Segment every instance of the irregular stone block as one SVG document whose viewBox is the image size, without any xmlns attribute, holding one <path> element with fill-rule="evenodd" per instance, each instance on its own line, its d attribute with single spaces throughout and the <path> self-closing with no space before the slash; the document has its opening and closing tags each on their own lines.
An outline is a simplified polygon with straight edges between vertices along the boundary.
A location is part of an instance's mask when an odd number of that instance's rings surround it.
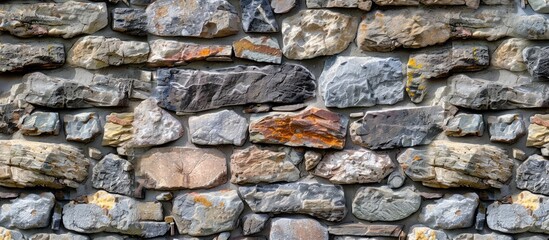
<svg viewBox="0 0 549 240">
<path fill-rule="evenodd" d="M 547 1 L 537 0 L 529 0 L 528 3 L 532 8 L 535 12 L 542 13 L 549 13 L 549 3 L 545 2 Z"/>
<path fill-rule="evenodd" d="M 346 213 L 345 200 L 343 188 L 338 185 L 314 183 L 295 182 L 297 183 L 275 184 L 248 186 L 241 186 L 238 190 L 243 199 L 254 212 L 259 213 L 291 213 L 306 214 L 330 221 L 340 221 L 345 217 Z"/>
<path fill-rule="evenodd" d="M 47 192 L 39 194 L 31 194 L 17 198 L 8 203 L 2 205 L 0 212 L 0 224 L 5 227 L 11 228 L 24 229 L 42 228 L 48 226 L 50 222 L 50 218 L 55 202 L 54 194 Z"/>
<path fill-rule="evenodd" d="M 192 143 L 203 145 L 213 145 L 232 144 L 237 146 L 241 146 L 245 143 L 247 136 L 248 122 L 245 117 L 241 116 L 234 111 L 230 110 L 221 110 L 223 111 L 195 116 L 191 116 L 188 121 L 189 125 L 190 139 Z"/>
<path fill-rule="evenodd" d="M 296 60 L 309 59 L 321 56 L 332 55 L 337 54 L 345 50 L 355 37 L 357 26 L 357 20 L 349 15 L 334 12 L 327 10 L 303 10 L 292 16 L 285 18 L 282 23 L 283 49 L 283 53 L 285 57 Z"/>
<path fill-rule="evenodd" d="M 504 114 L 506 115 L 494 116 L 489 116 L 488 121 L 490 136 L 490 140 L 494 142 L 514 143 L 527 132 L 526 131 L 522 118 L 519 114 Z"/>
<path fill-rule="evenodd" d="M 478 234 L 466 233 L 462 233 L 453 238 L 453 240 L 513 240 L 513 237 L 494 233 L 486 234 Z"/>
<path fill-rule="evenodd" d="M 130 0 L 130 4 L 133 5 L 142 6 L 146 6 L 150 4 L 156 0 Z"/>
<path fill-rule="evenodd" d="M 323 156 L 321 153 L 313 151 L 306 151 L 304 155 L 304 162 L 306 170 L 309 171 L 313 170 L 318 164 L 321 160 Z"/>
<path fill-rule="evenodd" d="M 385 186 L 380 187 L 362 187 L 358 189 L 352 203 L 352 214 L 358 218 L 369 221 L 395 221 L 407 218 L 418 210 L 421 204 L 421 196 L 410 187 L 403 188 L 399 190 L 393 190 Z"/>
<path fill-rule="evenodd" d="M 237 41 L 233 42 L 233 47 L 236 57 L 239 58 L 251 60 L 258 62 L 263 62 L 279 64 L 282 62 L 282 52 L 278 43 L 277 39 L 273 37 L 266 37 L 268 36 L 255 37 L 247 36 Z"/>
<path fill-rule="evenodd" d="M 316 108 L 311 108 L 296 114 L 274 114 L 256 118 L 251 120 L 249 128 L 250 141 L 254 143 L 281 144 L 289 146 L 300 146 L 325 149 L 328 148 L 343 149 L 345 142 L 346 131 L 348 119 L 338 113 Z"/>
<path fill-rule="evenodd" d="M 516 180 L 517 188 L 524 189 L 528 190 L 534 193 L 549 195 L 549 161 L 543 157 L 538 155 L 532 155 L 517 168 L 516 173 Z"/>
<path fill-rule="evenodd" d="M 487 224 L 490 229 L 505 233 L 511 233 L 534 232 L 548 234 L 549 230 L 547 227 L 549 223 L 549 216 L 547 213 L 549 210 L 549 197 L 546 196 L 533 194 L 527 191 L 524 191 L 512 196 L 511 203 L 494 202 L 488 206 L 487 215 Z"/>
<path fill-rule="evenodd" d="M 306 239 L 328 240 L 329 238 L 328 232 L 326 226 L 322 224 L 315 220 L 307 218 L 274 218 L 271 223 L 269 239 L 272 240 L 302 239 L 308 238 Z"/>
<path fill-rule="evenodd" d="M 6 104 L 0 104 L 0 133 L 7 134 L 12 134 L 18 130 L 18 124 L 23 117 L 31 113 L 33 109 L 32 105 L 24 108 L 20 107 L 15 103 L 8 103 Z"/>
<path fill-rule="evenodd" d="M 239 216 L 243 210 L 244 206 L 236 191 L 232 190 L 226 190 L 217 192 L 201 193 L 188 193 L 177 196 L 174 200 L 172 212 L 180 234 L 187 234 L 193 236 L 205 236 L 226 231 L 230 231 L 237 227 Z"/>
<path fill-rule="evenodd" d="M 7 31 L 16 36 L 21 37 L 45 36 L 69 38 L 82 34 L 92 34 L 107 26 L 108 20 L 107 6 L 103 3 L 88 3 L 73 1 L 67 1 L 63 3 L 44 3 L 22 4 L 4 4 L 0 5 L 0 31 Z"/>
<path fill-rule="evenodd" d="M 530 117 L 530 124 L 528 127 L 528 134 L 526 144 L 526 146 L 531 147 L 546 148 L 546 144 L 549 143 L 549 115 L 536 114 Z"/>
<path fill-rule="evenodd" d="M 285 64 L 283 65 L 270 65 L 262 67 L 248 66 L 238 66 L 210 71 L 178 69 L 158 69 L 156 77 L 157 85 L 154 95 L 160 102 L 160 106 L 172 111 L 185 112 L 196 112 L 228 106 L 258 103 L 275 103 L 284 104 L 301 103 L 315 95 L 315 82 L 314 77 L 304 66 Z"/>
<path fill-rule="evenodd" d="M 85 112 L 74 115 L 66 114 L 64 117 L 64 128 L 66 136 L 66 140 L 70 141 L 85 142 L 85 143 L 93 141 L 97 135 L 101 134 L 101 128 L 99 118 L 95 112 Z"/>
<path fill-rule="evenodd" d="M 318 80 L 320 91 L 326 107 L 336 107 L 340 108 L 353 107 L 368 107 L 380 104 L 391 105 L 403 100 L 404 76 L 402 63 L 398 59 L 394 58 L 358 57 L 344 57 L 340 56 L 329 59 L 325 63 L 324 69 Z"/>
<path fill-rule="evenodd" d="M 14 230 L 10 230 L 6 228 L 2 227 L 0 227 L 0 238 L 4 239 L 17 240 L 24 240 L 25 238 L 21 232 Z"/>
<path fill-rule="evenodd" d="M 82 235 L 72 234 L 74 233 L 56 234 L 39 233 L 32 235 L 29 240 L 89 240 L 89 237 Z"/>
<path fill-rule="evenodd" d="M 506 151 L 495 146 L 452 142 L 440 140 L 432 142 L 426 149 L 421 150 L 410 148 L 405 151 L 398 157 L 398 161 L 405 172 L 413 181 L 421 181 L 423 185 L 438 188 L 461 187 L 468 187 L 482 189 L 486 189 L 492 187 L 497 188 L 501 188 L 512 175 L 513 160 L 507 156 Z"/>
<path fill-rule="evenodd" d="M 40 69 L 52 69 L 61 67 L 65 62 L 65 53 L 63 44 L 52 44 L 36 43 L 28 44 L 22 43 L 18 44 L 0 43 L 0 68 L 0 73 L 5 72 L 19 72 Z M 0 20 L 1 18 L 1 8 L 4 6 L 10 4 L 2 4 L 0 7 Z"/>
<path fill-rule="evenodd" d="M 134 184 L 133 165 L 128 161 L 114 154 L 108 154 L 93 167 L 92 179 L 92 186 L 97 189 L 102 189 L 112 193 L 122 194 L 129 196 L 133 196 Z"/>
<path fill-rule="evenodd" d="M 59 189 L 67 187 L 73 188 L 77 188 L 81 182 L 85 180 L 87 176 L 90 160 L 83 155 L 82 150 L 69 145 L 26 141 L 22 140 L 0 140 L 0 186 L 20 188 L 29 187 L 45 187 Z"/>
<path fill-rule="evenodd" d="M 240 4 L 242 11 L 242 24 L 244 32 L 267 33 L 271 33 L 280 31 L 277 23 L 272 9 L 268 0 L 240 0 Z"/>
<path fill-rule="evenodd" d="M 226 158 L 223 153 L 215 149 L 207 149 L 203 148 L 199 149 L 180 147 L 168 147 L 164 148 L 154 148 L 138 158 L 135 164 L 135 173 L 137 179 L 143 179 L 145 183 L 144 187 L 150 189 L 162 190 L 183 189 L 211 188 L 221 185 L 227 181 L 227 173 Z"/>
<path fill-rule="evenodd" d="M 41 135 L 59 135 L 60 125 L 59 114 L 56 112 L 43 112 L 37 111 L 23 117 L 19 126 L 20 132 L 24 135 L 36 136 Z"/>
<path fill-rule="evenodd" d="M 384 154 L 378 154 L 368 150 L 360 149 L 362 150 L 345 150 L 336 152 L 332 152 L 325 155 L 315 168 L 314 175 L 327 179 L 334 183 L 341 184 L 369 183 L 380 182 L 393 171 L 394 165 L 389 156 Z"/>
<path fill-rule="evenodd" d="M 269 219 L 269 215 L 265 214 L 257 214 L 252 213 L 245 215 L 242 219 L 242 234 L 245 235 L 250 235 L 261 232 L 264 228 L 266 223 Z"/>
<path fill-rule="evenodd" d="M 126 34 L 140 36 L 147 36 L 147 16 L 145 10 L 141 9 L 131 8 L 116 8 L 112 10 L 112 27 L 113 31 L 121 32 Z"/>
<path fill-rule="evenodd" d="M 297 150 L 287 147 L 260 147 L 254 145 L 244 149 L 235 149 L 231 157 L 231 182 L 235 184 L 260 183 L 287 182 L 297 181 L 300 177 L 300 172 L 297 165 L 303 160 L 303 151 Z"/>
<path fill-rule="evenodd" d="M 240 26 L 240 19 L 234 6 L 225 0 L 202 1 L 198 0 L 156 0 L 147 7 L 146 11 L 148 23 L 147 28 L 149 33 L 160 36 L 179 36 L 209 38 L 229 36 L 238 33 Z"/>
<path fill-rule="evenodd" d="M 527 40 L 518 38 L 512 38 L 503 41 L 492 54 L 491 65 L 502 69 L 506 69 L 511 71 L 515 71 L 519 72 L 527 70 L 526 62 L 525 62 L 522 54 L 524 49 L 530 46 L 531 42 Z"/>
<path fill-rule="evenodd" d="M 426 239 L 433 240 L 447 240 L 449 239 L 445 232 L 428 228 L 420 225 L 415 225 L 417 226 L 412 226 L 412 227 L 409 231 L 407 237 L 408 240 L 422 240 Z"/>
<path fill-rule="evenodd" d="M 482 136 L 484 132 L 484 122 L 482 114 L 472 114 L 460 113 L 455 116 L 449 119 L 444 129 L 445 135 L 456 137 L 460 137 L 469 135 L 478 136 Z"/>
<path fill-rule="evenodd" d="M 368 111 L 363 118 L 350 124 L 350 132 L 353 143 L 371 149 L 388 149 L 400 147 L 408 147 L 420 145 L 429 144 L 435 136 L 442 131 L 444 116 L 444 111 L 442 107 L 438 106 L 422 107 L 404 108 L 375 111 Z"/>
<path fill-rule="evenodd" d="M 132 123 L 133 131 L 133 139 L 127 144 L 132 147 L 149 147 L 164 144 L 179 139 L 183 134 L 183 127 L 180 121 L 158 106 L 156 99 L 151 98 L 141 102 L 138 106 L 134 108 L 134 118 Z"/>
<path fill-rule="evenodd" d="M 400 237 L 404 236 L 403 227 L 405 226 L 399 225 L 391 225 L 375 224 L 353 223 L 348 223 L 346 224 L 342 224 L 329 226 L 328 230 L 331 235 L 341 235 L 364 236 L 370 236 L 393 237 Z"/>
<path fill-rule="evenodd" d="M 128 64 L 133 64 L 146 63 L 150 50 L 148 43 L 135 41 L 123 41 L 117 38 L 109 38 L 101 36 L 86 36 L 76 41 L 67 54 L 67 61 L 71 66 L 80 67 L 88 69 L 99 69 L 111 66 L 116 66 Z"/>
<path fill-rule="evenodd" d="M 151 50 L 147 62 L 148 65 L 155 67 L 169 67 L 185 65 L 191 62 L 204 60 L 207 61 L 232 61 L 232 49 L 231 45 L 206 45 L 190 43 L 169 40 L 157 39 L 149 42 Z"/>
<path fill-rule="evenodd" d="M 110 146 L 117 147 L 130 140 L 133 138 L 133 130 L 132 123 L 134 119 L 134 113 L 112 113 L 106 116 L 106 123 L 104 126 L 104 132 L 102 142 L 102 146 Z"/>
<path fill-rule="evenodd" d="M 534 78 L 539 79 L 539 78 L 544 79 L 549 79 L 549 66 L 547 66 L 549 59 L 546 54 L 549 54 L 549 47 L 527 47 L 522 51 L 524 62 L 526 62 L 528 71 Z"/>
<path fill-rule="evenodd" d="M 479 196 L 475 193 L 467 193 L 463 194 L 446 194 L 442 199 L 436 200 L 433 204 L 429 204 L 424 207 L 421 212 L 418 220 L 422 223 L 430 227 L 440 229 L 455 229 L 471 227 L 474 223 L 476 211 L 475 211 L 479 203 Z"/>
<path fill-rule="evenodd" d="M 336 0 L 307 0 L 306 2 L 307 8 L 358 8 L 365 11 L 369 11 L 371 9 L 372 1 L 370 0 L 342 0 L 344 1 Z"/>
<path fill-rule="evenodd" d="M 286 13 L 288 12 L 295 7 L 296 3 L 296 0 L 272 0 L 271 3 L 271 8 L 273 9 L 274 13 L 280 14 L 281 13 Z"/>
<path fill-rule="evenodd" d="M 416 6 L 420 5 L 420 1 L 418 0 L 373 0 L 373 1 L 376 5 L 383 6 Z"/>
</svg>

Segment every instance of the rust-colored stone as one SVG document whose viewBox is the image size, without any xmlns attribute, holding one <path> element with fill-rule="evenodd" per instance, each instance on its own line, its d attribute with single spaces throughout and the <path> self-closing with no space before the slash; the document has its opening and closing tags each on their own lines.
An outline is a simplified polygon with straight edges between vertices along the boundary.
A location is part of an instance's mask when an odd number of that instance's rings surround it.
<svg viewBox="0 0 549 240">
<path fill-rule="evenodd" d="M 159 39 L 150 42 L 151 50 L 148 60 L 148 65 L 158 67 L 162 66 L 165 67 L 169 67 L 187 64 L 194 61 L 232 61 L 232 46 L 228 45 L 203 45 Z"/>
</svg>

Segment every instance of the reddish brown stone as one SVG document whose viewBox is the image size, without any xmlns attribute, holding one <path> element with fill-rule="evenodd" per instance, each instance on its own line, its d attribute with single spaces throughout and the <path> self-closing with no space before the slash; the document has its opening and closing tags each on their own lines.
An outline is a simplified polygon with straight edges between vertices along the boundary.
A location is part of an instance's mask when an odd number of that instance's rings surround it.
<svg viewBox="0 0 549 240">
<path fill-rule="evenodd" d="M 247 59 L 259 62 L 263 62 L 274 63 L 280 64 L 282 59 L 282 52 L 276 38 L 264 36 L 260 37 L 253 37 L 247 36 L 233 43 L 233 47 L 235 52 L 235 57 L 240 58 Z"/>
<path fill-rule="evenodd" d="M 194 61 L 199 61 L 203 60 L 208 61 L 232 61 L 232 46 L 228 45 L 200 45 L 198 44 L 159 39 L 150 42 L 151 51 L 148 60 L 148 65 L 158 67 L 169 67 L 187 64 Z"/>
</svg>

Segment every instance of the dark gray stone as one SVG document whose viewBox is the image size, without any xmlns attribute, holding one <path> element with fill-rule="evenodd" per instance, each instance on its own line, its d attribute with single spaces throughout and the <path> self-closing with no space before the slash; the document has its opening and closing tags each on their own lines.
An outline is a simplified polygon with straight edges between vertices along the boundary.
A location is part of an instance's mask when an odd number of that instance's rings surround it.
<svg viewBox="0 0 549 240">
<path fill-rule="evenodd" d="M 499 116 L 492 116 L 488 117 L 488 121 L 490 136 L 490 140 L 494 142 L 514 143 L 521 137 L 526 134 L 526 128 L 523 122 L 522 117 L 518 114 L 507 114 Z"/>
<path fill-rule="evenodd" d="M 8 204 L 3 204 L 0 211 L 0 224 L 5 227 L 11 228 L 24 229 L 41 228 L 49 225 L 51 213 L 55 203 L 55 199 L 52 193 L 47 192 L 39 195 L 35 194 L 30 194 L 13 200 Z"/>
<path fill-rule="evenodd" d="M 59 114 L 56 112 L 42 112 L 36 111 L 24 117 L 19 127 L 21 133 L 24 135 L 36 136 L 41 135 L 58 135 L 60 130 L 60 123 Z"/>
<path fill-rule="evenodd" d="M 130 0 L 130 4 L 133 5 L 142 6 L 146 6 L 150 4 L 156 0 Z"/>
<path fill-rule="evenodd" d="M 65 62 L 65 56 L 64 45 L 52 43 L 53 44 L 36 43 L 28 44 L 22 43 L 18 44 L 0 43 L 0 73 L 5 72 L 18 72 L 41 69 L 52 69 L 61 67 Z"/>
<path fill-rule="evenodd" d="M 244 216 L 242 220 L 242 231 L 243 235 L 250 235 L 261 232 L 264 228 L 266 223 L 269 219 L 269 215 L 265 214 L 256 214 L 252 213 Z"/>
<path fill-rule="evenodd" d="M 549 47 L 535 47 L 528 47 L 523 50 L 523 58 L 527 65 L 528 72 L 536 79 L 549 79 Z"/>
<path fill-rule="evenodd" d="M 480 202 L 478 208 L 477 207 L 477 212 L 475 220 L 475 230 L 480 231 L 484 230 L 484 228 L 486 220 L 486 212 L 487 204 L 484 202 Z"/>
<path fill-rule="evenodd" d="M 113 23 L 112 30 L 132 35 L 141 36 L 147 36 L 147 16 L 145 10 L 133 8 L 115 8 L 112 12 L 112 25 Z"/>
<path fill-rule="evenodd" d="M 22 108 L 18 107 L 16 103 L 9 103 L 5 104 L 0 104 L 0 133 L 11 134 L 15 132 L 19 129 L 18 126 L 19 121 L 26 115 L 29 114 L 33 109 L 32 105 L 26 108 Z"/>
<path fill-rule="evenodd" d="M 96 136 L 100 134 L 101 130 L 101 126 L 98 115 L 94 112 L 86 112 L 73 115 L 68 114 L 64 116 L 64 127 L 66 136 L 66 140 L 70 141 L 85 142 L 90 142 L 94 140 Z"/>
<path fill-rule="evenodd" d="M 328 230 L 331 235 L 341 236 L 350 235 L 354 236 L 373 237 L 386 237 L 392 239 L 398 237 L 403 237 L 404 235 L 403 228 L 405 227 L 402 225 L 393 225 L 379 224 L 377 223 L 373 224 L 355 223 L 346 223 L 342 224 L 329 226 Z"/>
<path fill-rule="evenodd" d="M 93 167 L 92 182 L 93 187 L 99 189 L 103 189 L 109 192 L 132 196 L 134 188 L 134 184 L 133 165 L 128 161 L 114 154 L 108 154 L 99 162 Z"/>
<path fill-rule="evenodd" d="M 549 161 L 543 157 L 539 155 L 532 155 L 517 168 L 516 173 L 516 178 L 517 188 L 524 189 L 528 190 L 534 193 L 549 195 Z"/>
<path fill-rule="evenodd" d="M 278 23 L 276 21 L 274 13 L 268 0 L 240 0 L 240 4 L 242 9 L 242 22 L 243 28 L 245 32 L 249 32 L 270 33 L 279 31 Z"/>
<path fill-rule="evenodd" d="M 408 187 L 398 190 L 393 190 L 386 186 L 380 187 L 363 187 L 358 189 L 352 203 L 352 212 L 357 218 L 369 221 L 396 221 L 406 218 L 416 212 L 419 208 L 421 204 L 421 196 L 415 192 L 413 188 Z"/>
</svg>

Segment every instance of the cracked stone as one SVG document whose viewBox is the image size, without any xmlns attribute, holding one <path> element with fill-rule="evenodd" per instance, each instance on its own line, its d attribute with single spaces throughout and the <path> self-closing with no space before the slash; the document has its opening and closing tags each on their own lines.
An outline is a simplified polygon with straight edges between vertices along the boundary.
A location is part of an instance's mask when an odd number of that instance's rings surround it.
<svg viewBox="0 0 549 240">
<path fill-rule="evenodd" d="M 240 4 L 242 11 L 242 22 L 243 30 L 248 33 L 252 32 L 257 33 L 273 33 L 279 31 L 278 23 L 276 21 L 274 13 L 268 0 L 240 0 Z"/>
<path fill-rule="evenodd" d="M 494 142 L 514 143 L 515 142 L 524 135 L 526 134 L 526 129 L 523 122 L 521 115 L 517 114 L 504 114 L 506 115 L 494 116 L 489 116 L 488 121 L 490 136 L 490 140 Z"/>
<path fill-rule="evenodd" d="M 53 69 L 61 67 L 65 62 L 65 54 L 64 45 L 54 43 L 50 44 L 40 43 L 22 43 L 16 44 L 0 43 L 0 69 L 0 73 L 5 72 L 20 72 L 34 70 Z M 9 5 L 7 4 L 1 4 L 0 9 L 4 5 Z M 0 17 L 1 19 L 1 12 Z"/>
<path fill-rule="evenodd" d="M 123 41 L 117 38 L 109 38 L 101 36 L 87 36 L 81 38 L 76 42 L 74 44 L 67 54 L 67 61 L 71 66 L 80 67 L 88 69 L 99 69 L 111 66 L 118 66 L 120 65 L 146 63 L 150 50 L 148 43 L 136 41 Z"/>
<path fill-rule="evenodd" d="M 445 135 L 456 137 L 460 137 L 469 135 L 476 136 L 482 136 L 484 132 L 484 122 L 482 114 L 472 114 L 460 113 L 455 116 L 449 119 L 444 129 Z"/>
<path fill-rule="evenodd" d="M 56 112 L 44 112 L 36 111 L 24 117 L 23 118 L 19 127 L 20 131 L 23 135 L 33 136 L 44 135 L 59 135 L 60 127 L 60 123 L 59 114 Z"/>
<path fill-rule="evenodd" d="M 517 188 L 528 190 L 534 193 L 549 195 L 549 161 L 543 157 L 538 155 L 531 155 L 528 159 L 518 166 L 516 173 L 516 180 Z"/>
<path fill-rule="evenodd" d="M 138 36 L 146 36 L 147 34 L 146 27 L 147 29 L 147 16 L 145 10 L 141 9 L 131 8 L 116 8 L 112 10 L 112 27 L 113 31 L 121 32 L 126 34 Z"/>
<path fill-rule="evenodd" d="M 189 125 L 190 139 L 192 143 L 202 145 L 215 145 L 232 144 L 237 146 L 241 146 L 245 143 L 247 136 L 248 122 L 246 118 L 231 110 L 223 110 L 218 112 L 195 116 L 191 116 L 188 121 Z"/>
<path fill-rule="evenodd" d="M 33 106 L 21 107 L 17 105 L 19 104 L 13 103 L 8 103 L 6 104 L 0 104 L 0 133 L 7 134 L 12 134 L 18 130 L 18 124 L 22 118 L 31 113 L 33 109 Z"/>
<path fill-rule="evenodd" d="M 527 68 L 528 72 L 532 75 L 533 78 L 538 79 L 549 79 L 549 67 L 546 65 L 549 60 L 549 58 L 547 58 L 547 54 L 549 54 L 549 47 L 539 47 L 526 47 L 522 52 L 523 58 L 526 63 Z"/>
<path fill-rule="evenodd" d="M 246 59 L 258 62 L 263 62 L 279 64 L 282 62 L 282 52 L 276 38 L 266 36 L 256 37 L 247 36 L 232 43 L 236 58 Z"/>
<path fill-rule="evenodd" d="M 134 119 L 134 113 L 112 113 L 106 116 L 106 122 L 104 126 L 104 132 L 102 142 L 102 146 L 109 146 L 118 147 L 129 141 L 133 138 L 133 130 L 132 123 Z"/>
<path fill-rule="evenodd" d="M 93 141 L 101 132 L 101 127 L 98 115 L 94 112 L 85 112 L 74 115 L 66 114 L 63 119 L 64 123 L 64 128 L 66 136 L 66 140 L 70 141 L 85 142 L 85 143 Z"/>
<path fill-rule="evenodd" d="M 182 42 L 170 40 L 157 39 L 149 42 L 151 50 L 147 62 L 148 65 L 155 67 L 169 67 L 185 65 L 195 61 L 219 61 L 228 62 L 232 61 L 232 45 L 208 45 Z"/>
<path fill-rule="evenodd" d="M 323 156 L 323 154 L 318 152 L 312 151 L 306 151 L 304 155 L 304 161 L 306 170 L 309 171 L 313 170 L 320 162 Z"/>
<path fill-rule="evenodd" d="M 358 189 L 352 203 L 352 214 L 358 218 L 369 221 L 395 221 L 404 219 L 416 212 L 420 208 L 421 202 L 421 197 L 412 187 L 407 187 L 397 190 L 393 190 L 386 186 L 380 187 L 362 187 Z"/>
<path fill-rule="evenodd" d="M 124 195 L 133 196 L 134 184 L 133 165 L 128 161 L 114 154 L 108 154 L 101 159 L 93 168 L 93 172 L 91 178 L 93 187 L 97 189 L 102 189 L 112 193 L 122 194 Z"/>
</svg>

